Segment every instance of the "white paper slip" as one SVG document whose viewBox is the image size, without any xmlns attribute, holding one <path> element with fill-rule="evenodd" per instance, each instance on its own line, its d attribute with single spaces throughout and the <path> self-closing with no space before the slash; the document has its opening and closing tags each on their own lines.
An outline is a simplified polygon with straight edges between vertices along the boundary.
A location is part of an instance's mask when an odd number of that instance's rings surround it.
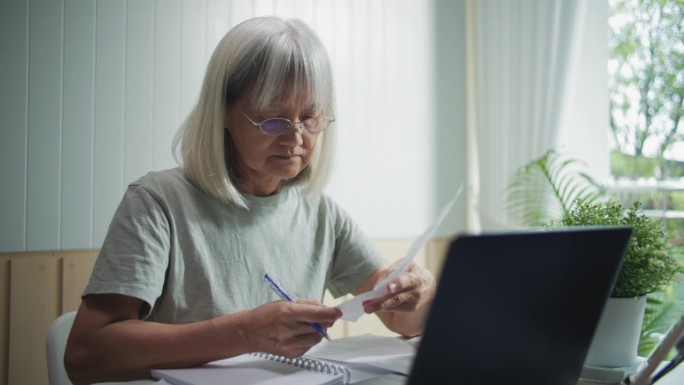
<svg viewBox="0 0 684 385">
<path fill-rule="evenodd" d="M 424 245 L 435 233 L 453 207 L 454 203 L 458 200 L 463 188 L 463 184 L 461 184 L 454 197 L 445 206 L 441 211 L 432 225 L 419 237 L 413 242 L 402 262 L 399 267 L 384 279 L 377 283 L 373 290 L 366 292 L 336 306 L 344 313 L 341 318 L 344 320 L 355 322 L 365 313 L 363 309 L 362 303 L 367 300 L 379 297 L 387 293 L 387 284 L 406 270 L 419 251 Z"/>
</svg>

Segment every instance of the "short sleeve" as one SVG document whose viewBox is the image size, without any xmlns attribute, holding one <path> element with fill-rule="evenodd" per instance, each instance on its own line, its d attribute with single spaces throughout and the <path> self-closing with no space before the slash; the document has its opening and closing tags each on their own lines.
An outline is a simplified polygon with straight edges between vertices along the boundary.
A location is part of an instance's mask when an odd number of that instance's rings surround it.
<svg viewBox="0 0 684 385">
<path fill-rule="evenodd" d="M 132 184 L 128 188 L 114 215 L 93 270 L 90 280 L 82 296 L 93 294 L 121 294 L 141 299 L 148 305 L 142 317 L 147 317 L 156 300 L 162 293 L 166 271 L 169 261 L 171 224 L 163 206 L 149 191 L 139 185 Z"/>
<path fill-rule="evenodd" d="M 345 295 L 357 288 L 385 263 L 382 256 L 371 240 L 343 209 L 333 203 L 329 202 L 332 206 L 335 220 L 335 244 L 332 268 L 327 288 L 334 297 Z"/>
</svg>

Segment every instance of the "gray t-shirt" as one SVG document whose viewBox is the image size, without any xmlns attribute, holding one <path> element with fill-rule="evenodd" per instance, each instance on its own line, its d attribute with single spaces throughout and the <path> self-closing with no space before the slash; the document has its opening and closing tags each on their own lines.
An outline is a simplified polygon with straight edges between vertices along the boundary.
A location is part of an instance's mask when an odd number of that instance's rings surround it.
<svg viewBox="0 0 684 385">
<path fill-rule="evenodd" d="M 286 186 L 278 194 L 267 197 L 246 196 L 249 202 L 249 210 L 211 198 L 190 182 L 179 167 L 149 174 L 130 184 L 114 216 L 84 294 L 116 293 L 139 298 L 150 306 L 149 320 L 170 323 L 184 323 L 207 319 L 255 307 L 278 298 L 263 277 L 266 272 L 278 279 L 292 296 L 307 299 L 322 300 L 326 287 L 336 298 L 356 288 L 381 266 L 382 260 L 376 248 L 344 211 L 326 194 L 303 195 L 297 187 Z"/>
</svg>

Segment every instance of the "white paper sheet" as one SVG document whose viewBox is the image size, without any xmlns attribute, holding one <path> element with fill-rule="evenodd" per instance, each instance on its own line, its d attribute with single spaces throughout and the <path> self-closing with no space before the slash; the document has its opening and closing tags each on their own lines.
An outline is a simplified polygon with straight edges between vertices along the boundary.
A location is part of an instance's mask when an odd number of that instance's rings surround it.
<svg viewBox="0 0 684 385">
<path fill-rule="evenodd" d="M 372 372 L 375 367 L 374 375 L 392 373 L 409 374 L 415 354 L 416 344 L 396 337 L 382 336 L 368 334 L 358 336 L 341 338 L 330 341 L 322 341 L 307 352 L 307 356 L 342 364 L 352 369 Z"/>
<path fill-rule="evenodd" d="M 384 279 L 377 283 L 373 290 L 366 292 L 336 306 L 341 310 L 343 314 L 341 318 L 348 321 L 355 322 L 365 313 L 362 304 L 364 301 L 382 296 L 388 292 L 387 287 L 388 283 L 406 270 L 419 251 L 424 245 L 434 234 L 453 207 L 454 203 L 458 200 L 463 188 L 462 183 L 451 201 L 448 202 L 437 217 L 433 224 L 419 237 L 413 242 L 399 267 Z"/>
</svg>

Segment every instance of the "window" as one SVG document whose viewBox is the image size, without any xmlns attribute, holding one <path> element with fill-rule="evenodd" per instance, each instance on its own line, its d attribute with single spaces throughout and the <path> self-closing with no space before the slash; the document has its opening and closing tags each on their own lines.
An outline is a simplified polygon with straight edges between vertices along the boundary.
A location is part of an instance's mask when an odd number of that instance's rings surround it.
<svg viewBox="0 0 684 385">
<path fill-rule="evenodd" d="M 676 0 L 609 0 L 609 60 L 610 130 L 611 172 L 616 182 L 610 187 L 616 195 L 627 204 L 639 199 L 647 215 L 661 218 L 674 253 L 684 262 L 684 118 L 684 3 Z M 660 293 L 671 305 L 676 298 L 684 298 L 684 282 L 675 282 L 669 293 Z M 644 329 L 652 326 L 654 331 L 663 332 L 657 325 L 647 325 L 651 320 L 647 312 Z M 650 310 L 665 312 L 665 307 L 654 307 Z"/>
<path fill-rule="evenodd" d="M 617 187 L 623 197 L 631 195 L 633 200 L 638 195 L 649 215 L 662 217 L 667 226 L 668 234 L 672 241 L 680 244 L 684 242 L 684 124 L 682 117 L 684 110 L 684 4 L 676 1 L 640 0 L 610 0 L 609 37 L 609 64 L 611 173 L 618 180 Z"/>
</svg>

